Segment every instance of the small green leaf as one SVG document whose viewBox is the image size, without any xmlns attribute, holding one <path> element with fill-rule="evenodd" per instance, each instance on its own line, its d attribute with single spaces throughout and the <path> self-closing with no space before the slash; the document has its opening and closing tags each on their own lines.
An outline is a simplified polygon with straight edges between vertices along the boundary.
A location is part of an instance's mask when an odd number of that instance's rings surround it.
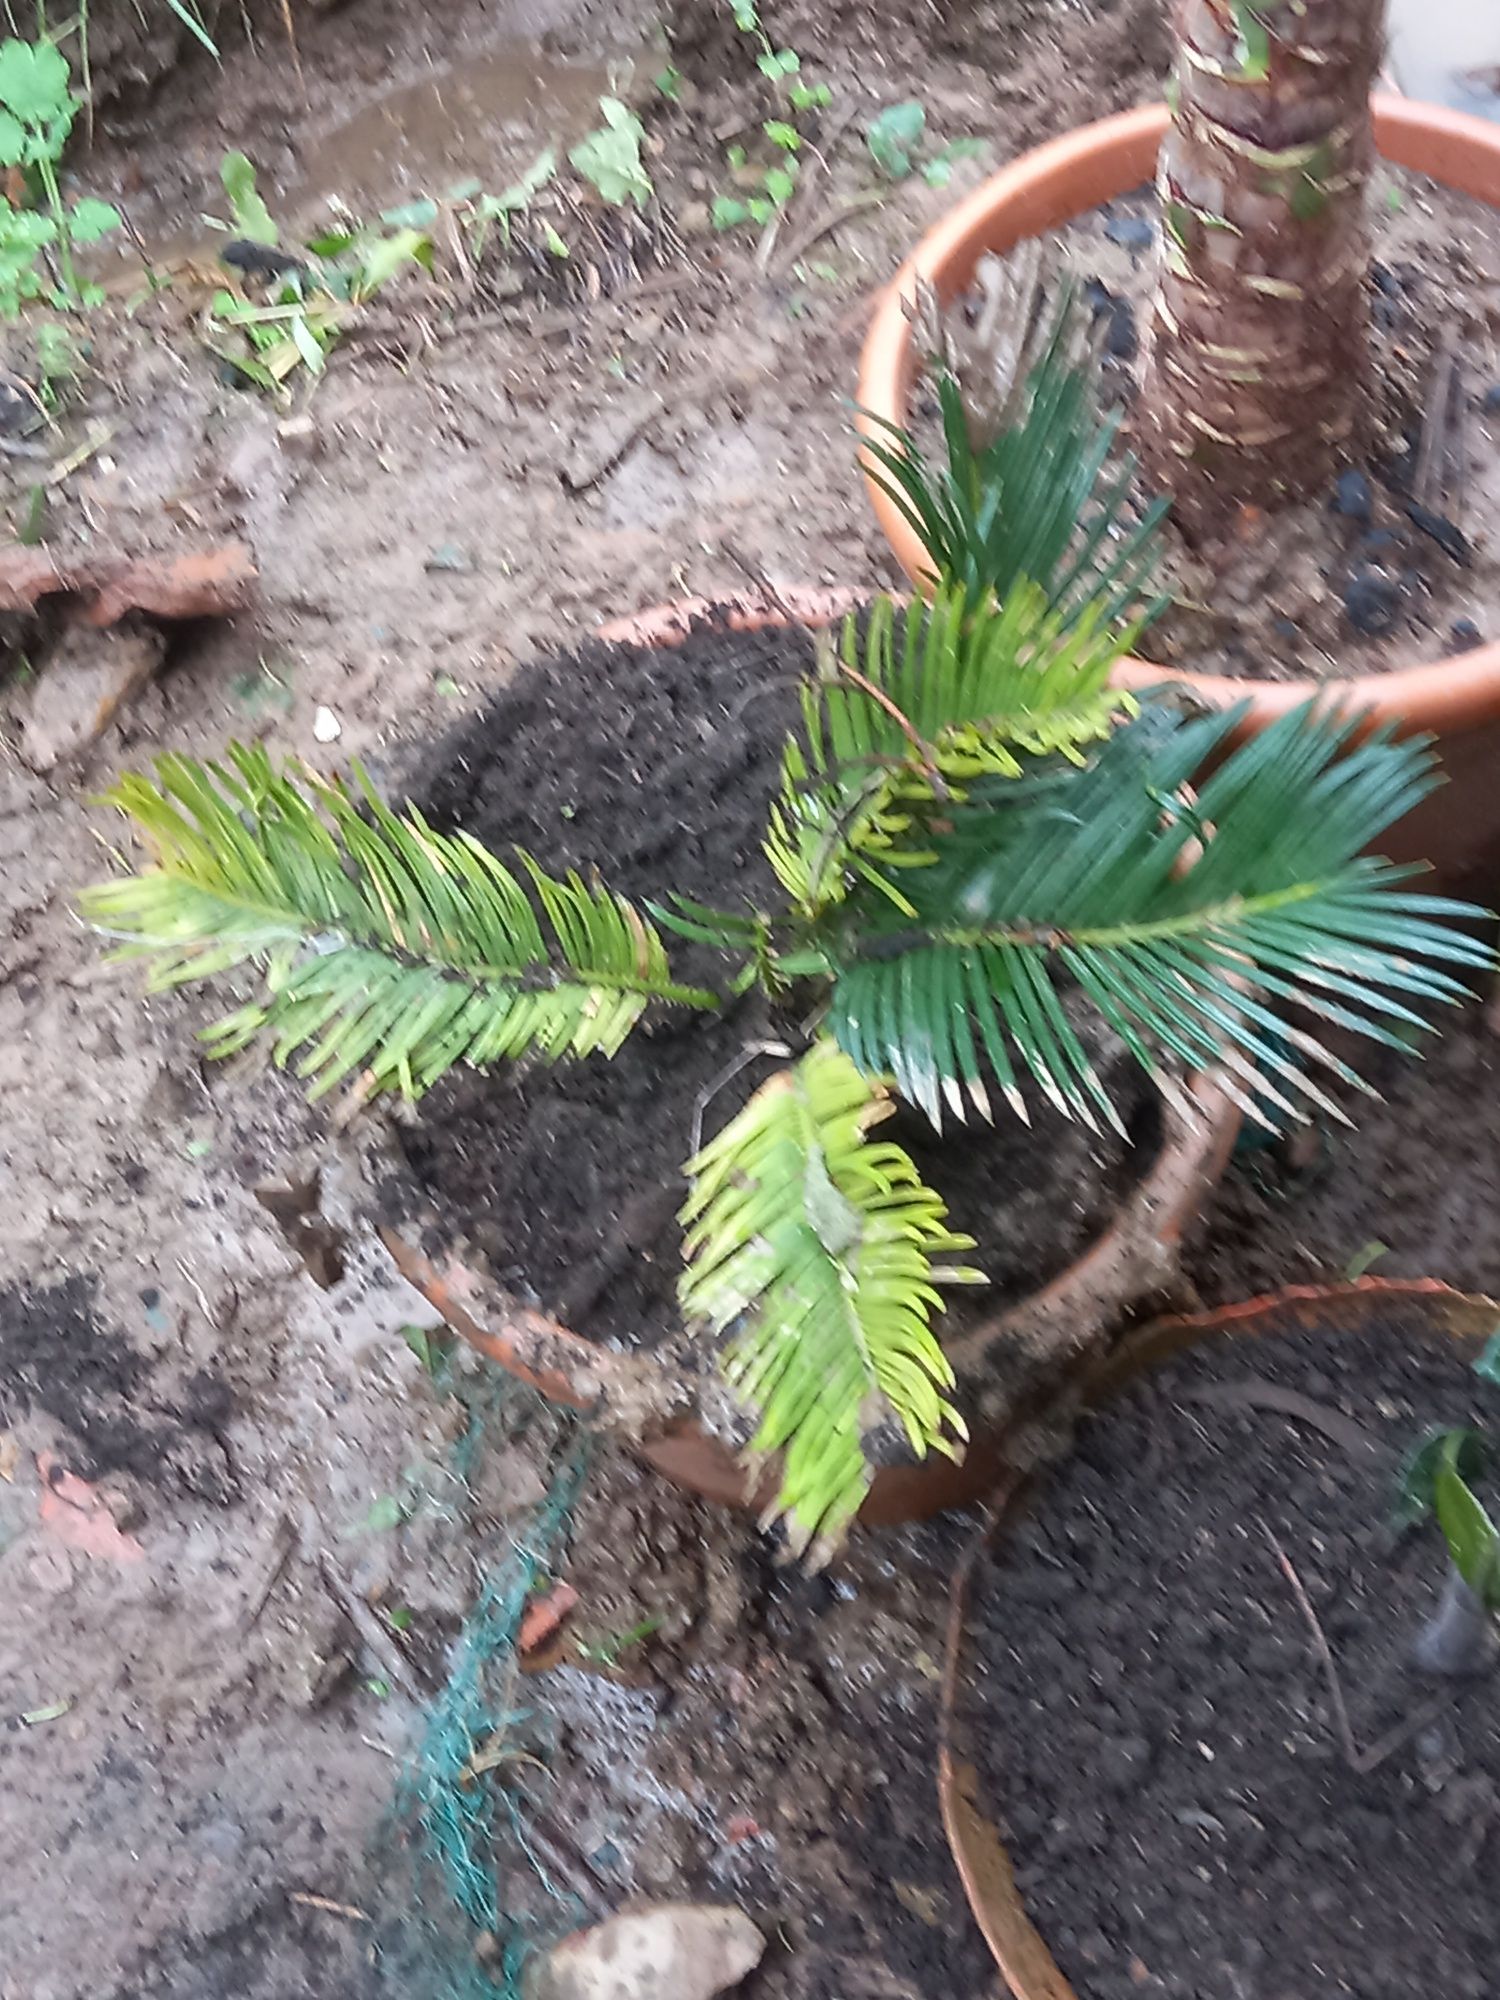
<svg viewBox="0 0 1500 2000">
<path fill-rule="evenodd" d="M 1230 14 L 1235 26 L 1237 39 L 1235 57 L 1241 78 L 1247 82 L 1263 82 L 1269 74 L 1269 39 L 1266 27 L 1256 11 L 1255 0 L 1230 0 Z"/>
<path fill-rule="evenodd" d="M 802 137 L 795 127 L 785 121 L 776 119 L 769 119 L 763 122 L 762 129 L 766 137 L 775 145 L 787 153 L 796 153 L 802 146 Z"/>
<path fill-rule="evenodd" d="M 305 316 L 299 314 L 291 319 L 288 325 L 288 332 L 303 362 L 312 374 L 319 375 L 323 372 L 326 362 L 325 350 L 310 327 Z"/>
<path fill-rule="evenodd" d="M 657 74 L 654 80 L 655 86 L 661 95 L 674 102 L 679 100 L 682 80 L 680 71 L 669 65 Z"/>
<path fill-rule="evenodd" d="M 414 1614 L 411 1608 L 405 1605 L 398 1605 L 390 1610 L 387 1615 L 387 1622 L 394 1631 L 401 1633 L 408 1631 L 412 1626 Z"/>
<path fill-rule="evenodd" d="M 568 157 L 575 169 L 589 181 L 607 204 L 618 207 L 630 202 L 642 208 L 654 192 L 653 184 L 643 165 L 641 147 L 645 131 L 638 117 L 619 99 L 604 96 L 599 100 L 605 123 L 570 150 Z"/>
<path fill-rule="evenodd" d="M 61 1719 L 69 1713 L 73 1706 L 72 1700 L 65 1698 L 34 1709 L 22 1712 L 19 1718 L 22 1725 L 29 1727 L 36 1727 Z"/>
<path fill-rule="evenodd" d="M 913 155 L 923 136 L 926 120 L 925 108 L 919 100 L 908 100 L 885 108 L 866 126 L 866 138 L 869 151 L 880 171 L 893 181 L 908 177 L 913 169 Z"/>
<path fill-rule="evenodd" d="M 392 1692 L 391 1686 L 385 1679 L 378 1677 L 372 1677 L 366 1681 L 365 1685 L 368 1692 L 377 1699 L 384 1700 L 389 1698 Z"/>
<path fill-rule="evenodd" d="M 1401 1474 L 1394 1516 L 1397 1525 L 1407 1527 L 1417 1524 L 1433 1513 L 1438 1468 L 1444 1452 L 1456 1441 L 1457 1468 L 1464 1477 L 1476 1477 L 1482 1469 L 1485 1458 L 1485 1441 L 1479 1432 L 1469 1430 L 1440 1430 L 1429 1435 L 1411 1455 Z"/>
<path fill-rule="evenodd" d="M 543 224 L 545 244 L 549 252 L 554 258 L 565 259 L 571 256 L 569 246 L 554 226 L 549 221 Z"/>
<path fill-rule="evenodd" d="M 1364 1276 L 1376 1262 L 1390 1254 L 1389 1246 L 1381 1241 L 1372 1239 L 1364 1244 L 1353 1256 L 1346 1267 L 1344 1275 L 1346 1283 L 1354 1283 Z"/>
<path fill-rule="evenodd" d="M 715 231 L 726 232 L 750 221 L 750 209 L 745 201 L 734 196 L 720 195 L 714 199 L 711 210 L 711 222 Z"/>
<path fill-rule="evenodd" d="M 110 204 L 93 198 L 85 197 L 76 202 L 69 215 L 69 230 L 74 241 L 82 245 L 98 242 L 121 226 L 121 218 L 117 209 Z"/>
<path fill-rule="evenodd" d="M 20 545 L 30 547 L 39 546 L 46 532 L 48 491 L 44 482 L 38 481 L 29 486 L 22 518 L 16 529 L 16 539 Z"/>
<path fill-rule="evenodd" d="M 422 197 L 384 211 L 380 215 L 381 223 L 392 228 L 408 228 L 426 231 L 438 220 L 439 204 L 430 197 Z"/>
<path fill-rule="evenodd" d="M 832 88 L 825 82 L 809 84 L 798 79 L 791 84 L 788 93 L 788 101 L 794 110 L 803 111 L 826 108 L 832 101 Z"/>
<path fill-rule="evenodd" d="M 1474 1372 L 1483 1380 L 1492 1386 L 1500 1387 L 1500 1325 L 1488 1338 L 1483 1349 L 1473 1365 Z"/>
<path fill-rule="evenodd" d="M 35 135 L 61 122 L 62 128 L 48 154 L 55 159 L 59 153 L 73 114 L 81 100 L 73 94 L 67 60 L 53 43 L 43 40 L 32 42 L 9 39 L 0 44 L 0 103 Z"/>
<path fill-rule="evenodd" d="M 1404 194 L 1400 187 L 1393 185 L 1387 188 L 1385 195 L 1385 204 L 1388 211 L 1392 213 L 1398 213 L 1404 208 Z"/>
<path fill-rule="evenodd" d="M 774 82 L 799 71 L 801 66 L 800 56 L 792 49 L 764 50 L 757 58 L 758 68 Z"/>
<path fill-rule="evenodd" d="M 1461 1467 L 1466 1433 L 1452 1432 L 1442 1441 L 1434 1481 L 1434 1509 L 1456 1570 L 1485 1605 L 1492 1607 L 1500 1593 L 1500 1532 L 1465 1480 Z"/>
<path fill-rule="evenodd" d="M 523 175 L 494 199 L 497 212 L 509 212 L 524 208 L 555 176 L 557 165 L 556 148 L 548 147 L 534 159 Z"/>
<path fill-rule="evenodd" d="M 796 184 L 794 172 L 788 167 L 773 167 L 767 170 L 764 180 L 764 192 L 770 202 L 778 207 L 784 205 L 793 192 Z"/>
<path fill-rule="evenodd" d="M 401 1525 L 407 1517 L 408 1510 L 400 1497 L 394 1494 L 387 1494 L 379 1497 L 372 1506 L 364 1524 L 365 1531 L 372 1533 L 382 1533 L 392 1531 Z"/>
<path fill-rule="evenodd" d="M 274 248 L 279 240 L 279 231 L 257 189 L 255 169 L 247 156 L 241 151 L 229 151 L 224 157 L 220 168 L 221 179 L 236 224 L 242 235 L 255 242 Z"/>
</svg>

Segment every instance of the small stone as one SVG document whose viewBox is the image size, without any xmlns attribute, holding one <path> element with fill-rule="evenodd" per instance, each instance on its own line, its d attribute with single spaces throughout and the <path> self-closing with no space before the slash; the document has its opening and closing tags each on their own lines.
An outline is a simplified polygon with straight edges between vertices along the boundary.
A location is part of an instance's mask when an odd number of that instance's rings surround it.
<svg viewBox="0 0 1500 2000">
<path fill-rule="evenodd" d="M 1369 480 L 1362 470 L 1350 466 L 1340 473 L 1335 483 L 1332 506 L 1336 514 L 1365 526 L 1371 521 L 1373 509 L 1373 495 Z"/>
<path fill-rule="evenodd" d="M 1500 413 L 1500 382 L 1493 385 L 1486 391 L 1482 400 L 1482 408 L 1486 414 L 1495 415 Z"/>
<path fill-rule="evenodd" d="M 330 708 L 321 705 L 316 708 L 313 723 L 313 733 L 316 741 L 322 744 L 335 743 L 342 735 L 342 725 L 338 717 Z"/>
<path fill-rule="evenodd" d="M 1120 246 L 1132 250 L 1143 250 L 1151 247 L 1155 239 L 1155 226 L 1149 218 L 1144 217 L 1111 215 L 1105 219 L 1104 232 L 1107 239 Z"/>
<path fill-rule="evenodd" d="M 20 755 L 34 772 L 46 774 L 97 742 L 118 715 L 152 680 L 165 653 L 165 637 L 157 627 L 133 623 L 101 631 L 77 623 L 66 628 L 57 647 L 41 668 L 22 727 Z"/>
<path fill-rule="evenodd" d="M 1450 629 L 1450 639 L 1455 652 L 1467 652 L 1475 649 L 1484 643 L 1483 636 L 1477 623 L 1469 617 L 1460 617 L 1454 621 Z"/>
<path fill-rule="evenodd" d="M 745 1914 L 730 1906 L 663 1904 L 615 1917 L 566 1939 L 530 1967 L 524 1989 L 526 2000 L 708 2000 L 737 1986 L 759 1963 L 766 1947 L 763 1935 Z"/>
<path fill-rule="evenodd" d="M 1362 568 L 1353 573 L 1343 589 L 1343 601 L 1346 617 L 1356 632 L 1369 637 L 1381 637 L 1391 632 L 1399 622 L 1403 593 L 1397 579 L 1374 569 Z"/>
<path fill-rule="evenodd" d="M 1133 309 L 1127 300 L 1113 292 L 1097 278 L 1091 278 L 1084 284 L 1083 295 L 1095 320 L 1106 321 L 1103 344 L 1105 354 L 1121 361 L 1129 361 L 1135 358 L 1139 344 Z"/>
<path fill-rule="evenodd" d="M 433 549 L 426 558 L 424 568 L 430 573 L 437 572 L 464 574 L 472 572 L 474 565 L 472 558 L 462 549 L 453 543 L 442 543 Z"/>
</svg>

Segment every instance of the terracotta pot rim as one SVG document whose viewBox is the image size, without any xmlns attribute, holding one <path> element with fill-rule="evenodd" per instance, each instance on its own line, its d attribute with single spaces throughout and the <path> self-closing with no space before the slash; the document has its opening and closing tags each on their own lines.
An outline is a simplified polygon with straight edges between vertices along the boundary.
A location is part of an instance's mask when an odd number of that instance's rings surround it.
<svg viewBox="0 0 1500 2000">
<path fill-rule="evenodd" d="M 385 1227 L 380 1234 L 398 1268 L 467 1343 L 541 1393 L 625 1433 L 666 1476 L 713 1496 L 738 1488 L 739 1504 L 752 1504 L 754 1496 L 732 1453 L 695 1422 L 683 1384 L 652 1353 L 622 1355 L 507 1297 L 500 1288 L 455 1259 L 437 1265 L 400 1233 Z M 1163 1267 L 1224 1169 L 1240 1125 L 1239 1110 L 1207 1074 L 1193 1078 L 1189 1090 L 1199 1116 L 1191 1122 L 1162 1102 L 1162 1135 L 1154 1160 L 1099 1235 L 1049 1282 L 975 1326 L 948 1350 L 961 1368 L 977 1361 L 998 1342 L 1040 1325 L 1078 1323 L 1087 1336 L 1089 1308 L 1103 1298 L 1122 1309 L 1159 1290 Z M 855 590 L 790 586 L 783 590 L 671 601 L 603 624 L 596 636 L 614 643 L 667 647 L 679 642 L 699 619 L 718 616 L 734 629 L 753 630 L 798 623 L 819 626 L 839 619 L 864 598 Z M 939 1457 L 877 1474 L 864 1519 L 895 1520 L 980 1498 L 993 1487 L 996 1452 L 977 1440 L 963 1466 Z"/>
<path fill-rule="evenodd" d="M 857 401 L 862 408 L 898 423 L 904 420 L 915 360 L 905 306 L 918 280 L 928 281 L 946 298 L 966 282 L 980 254 L 1032 232 L 1007 218 L 1045 202 L 1057 217 L 1080 213 L 1149 179 L 1171 114 L 1158 103 L 1101 120 L 1035 148 L 1000 169 L 924 235 L 880 296 L 861 357 Z M 1169 670 L 1138 659 L 1122 663 L 1114 678 L 1133 689 L 1170 680 L 1187 685 L 1216 707 L 1249 700 L 1256 724 L 1275 719 L 1319 690 L 1377 723 L 1401 723 L 1440 734 L 1500 715 L 1500 647 L 1500 641 L 1393 671 L 1273 682 Z M 1500 207 L 1500 126 L 1470 115 L 1378 92 L 1372 100 L 1377 144 L 1384 157 Z M 902 568 L 919 584 L 926 564 L 914 532 L 865 468 L 866 483 L 880 524 Z"/>
<path fill-rule="evenodd" d="M 938 1787 L 944 1828 L 969 1907 L 1013 2000 L 1084 2000 L 1062 1972 L 1027 1913 L 1016 1884 L 1010 1855 L 981 1801 L 977 1771 L 967 1754 L 957 1703 L 964 1670 L 969 1599 L 976 1569 L 1004 1530 L 1029 1478 L 1029 1469 L 1011 1465 L 1001 1477 L 982 1522 L 966 1546 L 951 1583 L 940 1701 Z M 1289 1286 L 1222 1307 L 1166 1316 L 1140 1328 L 1091 1371 L 1067 1411 L 1100 1400 L 1166 1355 L 1223 1333 L 1238 1334 L 1260 1330 L 1298 1307 L 1350 1314 L 1371 1297 L 1421 1298 L 1449 1308 L 1448 1335 L 1480 1342 L 1493 1330 L 1500 1301 L 1460 1290 L 1438 1280 L 1367 1277 L 1351 1282 Z"/>
</svg>

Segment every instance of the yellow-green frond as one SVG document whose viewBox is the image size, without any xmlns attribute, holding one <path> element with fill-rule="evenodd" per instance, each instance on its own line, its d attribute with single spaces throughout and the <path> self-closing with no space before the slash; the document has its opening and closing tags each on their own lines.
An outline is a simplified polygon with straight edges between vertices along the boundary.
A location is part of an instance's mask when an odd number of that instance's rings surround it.
<svg viewBox="0 0 1500 2000">
<path fill-rule="evenodd" d="M 915 1454 L 956 1453 L 963 1422 L 947 1397 L 954 1375 L 929 1323 L 943 1303 L 939 1285 L 981 1281 L 973 1270 L 939 1268 L 933 1258 L 972 1249 L 972 1241 L 947 1229 L 945 1207 L 898 1145 L 868 1139 L 868 1129 L 893 1109 L 884 1087 L 866 1080 L 831 1042 L 823 1040 L 793 1067 L 772 1078 L 690 1164 L 681 1299 L 686 1316 L 727 1337 L 721 1364 L 730 1388 L 759 1421 L 749 1449 L 756 1459 L 781 1455 L 781 1481 L 770 1517 L 785 1517 L 793 1549 L 822 1558 L 835 1545 L 860 1505 L 872 1477 L 869 1450 L 876 1432 L 897 1424 Z"/>
<path fill-rule="evenodd" d="M 198 982 L 249 964 L 261 970 L 261 992 L 204 1034 L 211 1055 L 230 1054 L 265 1034 L 279 1064 L 290 1064 L 320 1095 L 352 1076 L 366 1094 L 393 1087 L 416 1097 L 451 1067 L 531 1054 L 546 1059 L 615 1051 L 653 998 L 710 1007 L 714 995 L 673 984 L 661 937 L 629 902 L 576 876 L 553 880 L 524 855 L 519 876 L 468 835 L 437 833 L 414 809 L 398 816 L 381 802 L 361 772 L 357 796 L 337 780 L 277 771 L 264 749 L 232 746 L 226 765 L 168 755 L 158 760 L 156 780 L 129 775 L 107 795 L 151 849 L 154 865 L 82 892 L 85 919 L 121 945 L 117 956 L 150 958 L 154 989 Z"/>
</svg>

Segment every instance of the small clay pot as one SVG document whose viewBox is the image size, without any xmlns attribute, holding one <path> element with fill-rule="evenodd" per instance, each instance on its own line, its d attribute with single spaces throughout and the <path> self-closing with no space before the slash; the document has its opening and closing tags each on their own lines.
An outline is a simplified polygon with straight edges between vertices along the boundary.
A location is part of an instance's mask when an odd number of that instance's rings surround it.
<svg viewBox="0 0 1500 2000">
<path fill-rule="evenodd" d="M 959 1697 L 969 1669 L 967 1628 L 974 1575 L 1028 1496 L 1033 1466 L 1012 1464 L 1003 1470 L 986 1517 L 962 1556 L 952 1584 L 940 1712 L 939 1795 L 944 1825 L 971 1911 L 1014 2000 L 1084 2000 L 1064 1975 L 1026 1912 L 1010 1858 L 995 1824 L 995 1800 L 982 1795 L 977 1765 Z M 1496 1326 L 1497 1301 L 1459 1292 L 1437 1281 L 1366 1278 L 1350 1284 L 1291 1287 L 1212 1311 L 1163 1318 L 1141 1328 L 1098 1362 L 1056 1417 L 1059 1424 L 1108 1399 L 1150 1367 L 1221 1333 L 1240 1337 L 1284 1331 L 1293 1326 L 1338 1324 L 1353 1331 L 1379 1320 L 1387 1303 L 1396 1298 L 1425 1305 L 1433 1339 L 1461 1338 L 1478 1348 Z"/>
<path fill-rule="evenodd" d="M 690 1386 L 650 1353 L 622 1355 L 511 1299 L 481 1275 L 451 1258 L 439 1266 L 394 1231 L 381 1232 L 396 1265 L 462 1339 L 551 1400 L 580 1411 L 633 1443 L 645 1459 L 676 1484 L 726 1506 L 750 1508 L 765 1504 L 767 1481 L 751 1479 L 738 1456 L 697 1422 Z M 982 1378 L 987 1357 L 1007 1346 L 1020 1353 L 1079 1357 L 1096 1350 L 1142 1306 L 1171 1295 L 1180 1282 L 1180 1241 L 1225 1170 L 1239 1126 L 1239 1111 L 1208 1077 L 1199 1077 L 1189 1093 L 1197 1115 L 1191 1120 L 1161 1101 L 1161 1140 L 1153 1162 L 1099 1238 L 1048 1285 L 970 1328 L 947 1349 L 958 1373 L 960 1402 L 966 1381 Z M 683 639 L 695 620 L 711 614 L 741 631 L 795 622 L 814 627 L 839 619 L 860 600 L 852 592 L 790 588 L 770 600 L 744 596 L 717 604 L 697 598 L 660 606 L 601 626 L 599 637 L 615 643 L 665 648 Z M 859 1519 L 874 1526 L 925 1518 L 993 1491 L 1004 1432 L 977 1426 L 960 1464 L 935 1454 L 922 1462 L 878 1471 Z"/>
<path fill-rule="evenodd" d="M 1142 660 L 1125 661 L 1116 671 L 1116 683 L 1138 689 L 1168 678 L 1190 686 L 1213 707 L 1250 704 L 1241 734 L 1254 734 L 1324 685 L 1346 709 L 1407 732 L 1429 732 L 1439 739 L 1449 783 L 1406 818 L 1383 848 L 1395 860 L 1430 860 L 1444 879 L 1456 885 L 1476 884 L 1500 872 L 1500 789 L 1492 780 L 1500 761 L 1500 648 L 1499 642 L 1394 672 L 1275 682 L 1164 670 Z M 1170 118 L 1166 106 L 1157 104 L 1099 121 L 1026 153 L 988 179 L 923 237 L 880 298 L 862 353 L 856 401 L 874 415 L 902 424 L 920 361 L 906 307 L 924 279 L 945 303 L 964 292 L 981 257 L 1052 229 L 1150 180 Z M 1500 208 L 1500 124 L 1382 93 L 1373 100 L 1376 141 L 1384 158 Z M 872 504 L 899 563 L 919 586 L 928 568 L 915 530 L 866 470 Z"/>
</svg>

